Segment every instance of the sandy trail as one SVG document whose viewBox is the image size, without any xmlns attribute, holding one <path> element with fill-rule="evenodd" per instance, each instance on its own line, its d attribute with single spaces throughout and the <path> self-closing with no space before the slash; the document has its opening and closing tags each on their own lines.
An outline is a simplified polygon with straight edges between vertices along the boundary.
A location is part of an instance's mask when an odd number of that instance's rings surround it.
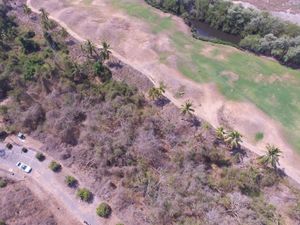
<svg viewBox="0 0 300 225">
<path fill-rule="evenodd" d="M 175 105 L 179 107 L 188 99 L 194 102 L 195 114 L 201 118 L 207 121 L 215 127 L 222 125 L 226 125 L 241 132 L 244 136 L 244 146 L 260 155 L 265 153 L 265 144 L 270 143 L 276 145 L 283 151 L 283 156 L 280 161 L 282 167 L 289 176 L 300 184 L 300 163 L 300 156 L 293 151 L 283 137 L 280 125 L 251 103 L 227 101 L 220 93 L 214 83 L 204 84 L 199 84 L 188 79 L 182 75 L 172 63 L 164 64 L 160 61 L 158 49 L 163 49 L 167 51 L 175 51 L 169 43 L 169 37 L 165 34 L 154 35 L 146 24 L 130 17 L 118 10 L 112 7 L 104 0 L 95 0 L 89 5 L 81 4 L 82 1 L 52 0 L 27 0 L 28 5 L 33 11 L 38 13 L 38 9 L 44 8 L 50 13 L 50 17 L 62 25 L 72 36 L 80 41 L 91 40 L 95 43 L 100 43 L 102 39 L 108 41 L 113 47 L 113 55 L 142 73 L 156 85 L 162 81 L 167 85 L 166 97 L 170 99 Z M 175 17 L 174 21 L 177 25 L 185 33 L 188 29 L 181 20 Z M 257 143 L 253 140 L 256 132 L 263 132 L 264 136 L 263 140 Z M 181 98 L 174 97 L 181 87 L 185 87 L 185 95 Z M 233 47 L 232 51 L 237 51 Z"/>
</svg>

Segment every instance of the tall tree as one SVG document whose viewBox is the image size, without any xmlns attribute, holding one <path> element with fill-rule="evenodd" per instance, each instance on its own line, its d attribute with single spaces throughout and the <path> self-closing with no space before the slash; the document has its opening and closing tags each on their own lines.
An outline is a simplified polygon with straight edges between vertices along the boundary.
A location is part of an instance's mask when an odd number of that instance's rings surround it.
<svg viewBox="0 0 300 225">
<path fill-rule="evenodd" d="M 181 107 L 181 113 L 184 115 L 191 115 L 195 110 L 194 111 L 192 102 L 190 102 L 189 100 L 185 102 Z"/>
<path fill-rule="evenodd" d="M 95 45 L 89 40 L 87 40 L 82 46 L 81 44 L 81 49 L 84 54 L 89 58 L 94 58 L 98 56 Z"/>
<path fill-rule="evenodd" d="M 41 21 L 42 25 L 45 30 L 48 30 L 52 29 L 52 23 L 50 19 L 49 18 L 49 13 L 44 9 L 42 7 L 39 11 L 41 12 Z"/>
<path fill-rule="evenodd" d="M 25 3 L 23 6 L 23 10 L 24 14 L 26 14 L 28 17 L 32 12 L 32 11 Z"/>
<path fill-rule="evenodd" d="M 240 144 L 242 141 L 242 135 L 237 131 L 233 131 L 229 132 L 229 133 L 225 135 L 225 139 L 224 139 L 226 143 L 228 143 L 232 149 L 240 148 Z"/>
<path fill-rule="evenodd" d="M 150 88 L 150 91 L 149 89 L 148 94 L 150 99 L 155 101 L 156 100 L 160 99 L 163 95 L 165 92 L 165 85 L 162 83 L 160 83 L 159 87 L 154 87 Z"/>
<path fill-rule="evenodd" d="M 222 126 L 220 127 L 219 127 L 215 130 L 217 138 L 220 140 L 224 140 L 225 138 L 226 133 L 224 128 Z"/>
<path fill-rule="evenodd" d="M 110 45 L 105 41 L 103 42 L 102 43 L 102 47 L 100 51 L 101 60 L 104 62 L 104 61 L 109 59 L 110 57 L 111 52 L 110 49 Z"/>
<path fill-rule="evenodd" d="M 281 150 L 273 145 L 268 144 L 266 147 L 267 151 L 266 155 L 260 157 L 259 159 L 262 164 L 266 166 L 270 165 L 272 167 L 276 170 L 277 170 L 279 163 L 279 158 L 282 152 L 281 151 Z"/>
</svg>

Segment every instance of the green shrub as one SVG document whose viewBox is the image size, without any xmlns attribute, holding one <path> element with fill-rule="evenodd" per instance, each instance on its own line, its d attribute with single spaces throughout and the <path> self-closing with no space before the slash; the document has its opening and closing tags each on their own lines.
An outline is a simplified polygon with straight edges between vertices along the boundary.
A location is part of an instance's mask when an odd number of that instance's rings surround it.
<svg viewBox="0 0 300 225">
<path fill-rule="evenodd" d="M 20 150 L 24 153 L 27 153 L 28 151 L 28 149 L 24 147 Z"/>
<path fill-rule="evenodd" d="M 7 184 L 6 180 L 5 180 L 2 178 L 0 178 L 0 188 L 3 188 L 7 186 Z"/>
<path fill-rule="evenodd" d="M 61 170 L 61 165 L 55 161 L 51 161 L 50 165 L 49 163 L 49 167 L 53 172 L 57 172 Z"/>
<path fill-rule="evenodd" d="M 40 161 L 44 161 L 46 157 L 45 156 L 43 153 L 37 152 L 35 156 L 37 160 L 38 159 Z"/>
<path fill-rule="evenodd" d="M 0 225 L 6 225 L 6 223 L 2 220 L 0 220 Z"/>
<path fill-rule="evenodd" d="M 73 176 L 66 176 L 65 179 L 65 183 L 70 187 L 74 187 L 77 183 L 76 177 L 75 179 Z"/>
<path fill-rule="evenodd" d="M 86 188 L 80 188 L 79 190 L 78 188 L 77 195 L 81 200 L 86 202 L 90 201 L 92 197 L 92 193 Z"/>
<path fill-rule="evenodd" d="M 263 139 L 264 137 L 264 133 L 260 132 L 257 132 L 255 135 L 255 141 L 257 142 Z"/>
<path fill-rule="evenodd" d="M 97 207 L 96 211 L 97 215 L 101 217 L 108 218 L 111 214 L 112 210 L 110 206 L 106 203 L 102 203 Z"/>
</svg>

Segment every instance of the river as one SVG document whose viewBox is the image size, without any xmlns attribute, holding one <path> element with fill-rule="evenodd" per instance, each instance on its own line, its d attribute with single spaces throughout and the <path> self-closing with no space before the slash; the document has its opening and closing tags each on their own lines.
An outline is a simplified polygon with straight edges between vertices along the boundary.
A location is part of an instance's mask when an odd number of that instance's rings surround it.
<svg viewBox="0 0 300 225">
<path fill-rule="evenodd" d="M 241 37 L 237 35 L 235 35 L 229 34 L 213 28 L 208 25 L 210 24 L 207 23 L 195 20 L 191 21 L 190 22 L 191 28 L 192 28 L 197 36 L 210 39 L 215 39 L 234 44 L 239 44 Z"/>
</svg>

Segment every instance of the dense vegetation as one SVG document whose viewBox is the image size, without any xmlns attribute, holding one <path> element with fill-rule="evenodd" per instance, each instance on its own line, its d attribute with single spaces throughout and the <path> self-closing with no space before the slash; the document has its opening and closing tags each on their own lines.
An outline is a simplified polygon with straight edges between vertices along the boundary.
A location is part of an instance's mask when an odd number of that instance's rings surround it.
<svg viewBox="0 0 300 225">
<path fill-rule="evenodd" d="M 207 23 L 214 28 L 222 31 L 228 33 L 241 36 L 242 39 L 239 45 L 243 48 L 252 51 L 256 53 L 274 57 L 284 64 L 296 67 L 300 67 L 300 27 L 294 24 L 277 19 L 266 12 L 261 12 L 253 9 L 245 8 L 243 6 L 234 4 L 229 1 L 219 0 L 144 0 L 153 6 L 181 16 L 185 19 L 187 23 L 191 25 L 191 21 L 196 20 L 202 21 Z"/>
<path fill-rule="evenodd" d="M 269 146 L 270 153 L 259 160 L 246 156 L 246 152 L 240 148 L 242 135 L 235 131 L 225 131 L 222 127 L 215 131 L 207 124 L 193 116 L 194 109 L 191 102 L 186 102 L 180 111 L 165 100 L 163 94 L 166 87 L 162 84 L 156 88 L 149 88 L 149 99 L 132 86 L 113 79 L 108 61 L 110 53 L 108 43 L 103 43 L 103 48 L 97 49 L 90 40 L 80 46 L 66 35 L 64 30 L 48 19 L 47 12 L 41 9 L 41 15 L 38 19 L 26 21 L 26 28 L 22 25 L 18 26 L 13 18 L 9 16 L 9 8 L 1 6 L 1 39 L 5 49 L 0 60 L 1 97 L 11 101 L 1 107 L 0 115 L 4 120 L 6 131 L 13 132 L 21 130 L 41 140 L 47 146 L 43 150 L 63 161 L 64 166 L 71 166 L 84 175 L 92 190 L 80 188 L 77 193 L 78 197 L 85 201 L 90 201 L 93 193 L 100 196 L 110 205 L 100 205 L 96 212 L 101 216 L 107 216 L 111 213 L 115 213 L 127 224 L 181 224 L 277 224 L 282 222 L 281 213 L 271 203 L 273 198 L 277 198 L 282 179 L 277 168 L 280 151 L 273 146 Z M 282 203 L 291 208 L 289 219 L 297 218 L 296 210 L 299 204 L 294 190 L 286 188 L 285 192 L 292 198 Z M 51 170 L 61 166 L 54 160 L 50 165 Z M 68 177 L 66 183 L 72 183 L 75 179 Z M 117 69 L 123 66 L 111 62 Z M 38 29 L 37 23 L 41 23 L 42 29 Z M 25 17 L 19 9 L 18 13 Z"/>
</svg>

